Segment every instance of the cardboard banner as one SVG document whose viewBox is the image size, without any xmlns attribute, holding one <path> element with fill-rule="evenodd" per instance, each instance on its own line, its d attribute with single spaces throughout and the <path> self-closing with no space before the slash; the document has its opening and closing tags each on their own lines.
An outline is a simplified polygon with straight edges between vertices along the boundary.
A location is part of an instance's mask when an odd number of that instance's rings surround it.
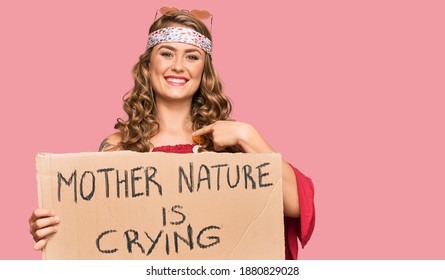
<svg viewBox="0 0 445 280">
<path fill-rule="evenodd" d="M 38 154 L 36 158 L 39 201 L 39 207 L 54 210 L 60 221 L 57 233 L 51 237 L 43 253 L 43 259 L 284 259 L 284 236 L 281 167 L 281 156 L 277 154 L 243 154 L 211 153 L 189 154 L 145 153 L 123 151 L 68 154 Z"/>
</svg>

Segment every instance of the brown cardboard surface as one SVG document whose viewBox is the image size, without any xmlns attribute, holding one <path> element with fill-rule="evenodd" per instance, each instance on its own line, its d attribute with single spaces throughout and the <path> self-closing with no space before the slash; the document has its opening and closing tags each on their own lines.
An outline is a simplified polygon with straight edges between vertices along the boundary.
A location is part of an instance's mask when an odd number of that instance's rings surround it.
<svg viewBox="0 0 445 280">
<path fill-rule="evenodd" d="M 39 201 L 39 207 L 53 209 L 60 220 L 58 233 L 52 236 L 43 252 L 43 259 L 284 259 L 284 236 L 281 167 L 281 156 L 277 154 L 223 154 L 211 153 L 189 154 L 143 153 L 122 151 L 120 152 L 64 154 L 38 154 L 36 158 Z"/>
</svg>

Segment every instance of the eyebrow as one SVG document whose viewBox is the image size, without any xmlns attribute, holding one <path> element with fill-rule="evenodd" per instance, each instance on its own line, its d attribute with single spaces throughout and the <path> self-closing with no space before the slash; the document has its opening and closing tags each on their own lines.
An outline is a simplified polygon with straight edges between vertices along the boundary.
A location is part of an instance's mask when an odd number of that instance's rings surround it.
<svg viewBox="0 0 445 280">
<path fill-rule="evenodd" d="M 177 49 L 176 48 L 169 45 L 163 45 L 161 46 L 160 46 L 158 50 L 159 50 L 163 48 L 165 48 L 173 51 L 177 51 Z M 188 53 L 192 52 L 196 52 L 200 54 L 201 54 L 197 48 L 189 48 L 184 50 L 186 51 L 184 52 Z"/>
</svg>

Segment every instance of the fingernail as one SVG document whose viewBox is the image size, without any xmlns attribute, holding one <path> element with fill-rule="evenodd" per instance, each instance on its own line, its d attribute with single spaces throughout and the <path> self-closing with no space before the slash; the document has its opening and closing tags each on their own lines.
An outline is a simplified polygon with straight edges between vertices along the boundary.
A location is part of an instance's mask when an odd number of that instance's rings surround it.
<svg viewBox="0 0 445 280">
<path fill-rule="evenodd" d="M 59 217 L 55 216 L 54 219 L 55 222 L 58 223 L 59 223 L 60 220 Z"/>
<path fill-rule="evenodd" d="M 58 231 L 58 227 L 54 227 L 54 232 L 57 232 Z"/>
<path fill-rule="evenodd" d="M 54 216 L 55 214 L 55 212 L 53 211 L 51 211 L 51 216 Z"/>
<path fill-rule="evenodd" d="M 192 136 L 196 136 L 196 132 L 192 132 Z"/>
</svg>

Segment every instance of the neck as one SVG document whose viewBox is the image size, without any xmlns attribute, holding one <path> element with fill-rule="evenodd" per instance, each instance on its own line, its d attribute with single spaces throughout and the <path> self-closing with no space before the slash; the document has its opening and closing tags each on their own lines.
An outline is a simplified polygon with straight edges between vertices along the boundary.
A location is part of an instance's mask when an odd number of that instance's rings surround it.
<svg viewBox="0 0 445 280">
<path fill-rule="evenodd" d="M 157 102 L 157 117 L 159 124 L 159 133 L 152 138 L 151 141 L 155 146 L 159 146 L 181 144 L 193 144 L 191 133 L 192 133 L 192 123 L 190 114 L 191 104 L 191 99 L 188 103 L 181 102 L 175 103 L 169 102 L 167 106 L 161 102 Z"/>
<path fill-rule="evenodd" d="M 191 131 L 191 118 L 190 114 L 191 106 L 191 102 L 188 102 L 188 104 L 175 104 L 169 103 L 167 107 L 163 104 L 157 104 L 157 115 L 158 121 L 160 125 L 160 130 L 173 130 L 178 131 L 184 130 Z"/>
</svg>

